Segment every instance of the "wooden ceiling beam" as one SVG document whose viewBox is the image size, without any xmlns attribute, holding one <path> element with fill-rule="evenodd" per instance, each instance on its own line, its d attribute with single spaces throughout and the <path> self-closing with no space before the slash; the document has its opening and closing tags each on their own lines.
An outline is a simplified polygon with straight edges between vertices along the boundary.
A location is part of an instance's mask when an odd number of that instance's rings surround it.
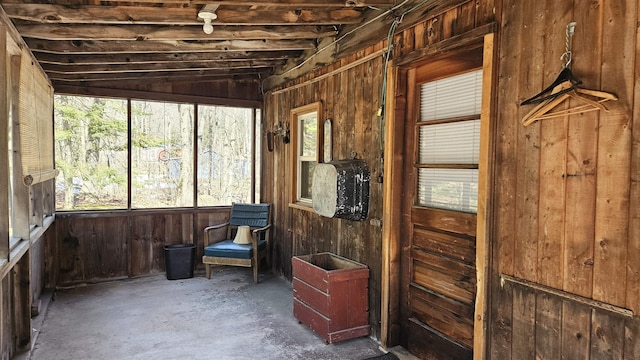
<svg viewBox="0 0 640 360">
<path fill-rule="evenodd" d="M 224 6 L 244 6 L 259 7 L 282 8 L 300 8 L 321 7 L 325 8 L 360 7 L 368 7 L 368 6 L 389 8 L 395 5 L 395 0 L 328 0 L 324 1 L 320 0 L 258 0 L 248 1 L 244 0 L 236 1 L 231 0 L 227 1 L 191 0 L 163 0 L 162 3 L 167 4 L 175 4 L 185 6 L 193 6 L 209 4 Z M 47 4 L 62 5 L 82 4 L 82 1 L 66 0 L 48 0 Z M 135 3 L 140 4 L 157 4 L 159 0 L 136 0 Z M 20 4 L 23 0 L 4 0 L 2 4 Z M 131 0 L 110 0 L 109 3 L 131 3 Z"/>
<path fill-rule="evenodd" d="M 395 1 L 393 0 L 329 0 L 325 1 L 309 0 L 269 0 L 237 1 L 229 0 L 227 1 L 210 1 L 206 3 L 222 6 L 233 4 L 235 6 L 239 5 L 246 6 L 258 6 L 281 7 L 342 7 L 346 6 L 351 7 L 365 7 L 369 6 L 382 7 L 390 7 L 394 5 Z M 125 1 L 123 0 L 115 0 L 118 1 Z"/>
<path fill-rule="evenodd" d="M 203 21 L 197 15 L 199 8 L 195 7 L 181 8 L 169 8 L 142 6 L 67 6 L 43 4 L 2 4 L 9 18 L 44 23 L 91 24 L 112 24 L 116 25 L 129 24 L 199 25 L 203 25 Z M 256 10 L 242 11 L 217 9 L 218 18 L 211 23 L 215 26 L 228 25 L 330 25 L 355 24 L 360 22 L 362 13 L 355 9 L 315 9 L 277 10 Z"/>
<path fill-rule="evenodd" d="M 246 107 L 260 107 L 263 103 L 259 100 L 248 100 L 219 97 L 187 95 L 176 93 L 166 93 L 147 90 L 129 90 L 132 89 L 140 89 L 146 85 L 142 79 L 131 84 L 127 83 L 120 83 L 102 82 L 98 84 L 86 83 L 77 86 L 68 84 L 64 82 L 54 82 L 53 85 L 56 93 L 102 97 L 108 97 L 155 100 L 172 102 L 195 103 L 199 104 Z M 242 75 L 231 80 L 237 83 L 241 82 L 249 86 L 257 80 L 252 78 L 244 79 Z M 204 79 L 198 78 L 198 82 L 219 81 L 222 80 L 218 78 L 208 79 Z M 178 83 L 184 82 L 190 85 L 194 83 L 193 79 L 181 79 Z M 152 83 L 158 83 L 158 79 L 153 79 Z"/>
<path fill-rule="evenodd" d="M 316 48 L 315 42 L 306 40 L 283 40 L 279 41 L 271 40 L 238 40 L 203 42 L 169 41 L 86 41 L 82 40 L 68 41 L 52 41 L 36 39 L 26 39 L 26 43 L 33 51 L 64 54 L 97 54 L 120 53 L 171 53 L 204 52 L 252 51 L 300 50 Z"/>
<path fill-rule="evenodd" d="M 228 78 L 239 75 L 250 75 L 256 78 L 267 74 L 269 71 L 262 68 L 254 69 L 240 69 L 236 70 L 222 69 L 202 70 L 200 69 L 188 71 L 185 70 L 176 72 L 172 71 L 148 72 L 133 73 L 93 74 L 57 74 L 55 73 L 47 74 L 52 81 L 70 81 L 74 82 L 91 81 L 119 81 L 143 79 L 161 78 L 165 79 L 182 77 L 183 78 L 190 77 L 194 80 L 205 76 L 209 77 Z"/>
<path fill-rule="evenodd" d="M 81 25 L 77 24 L 69 25 L 39 24 L 17 24 L 17 29 L 23 37 L 50 40 L 128 40 L 132 41 L 149 40 L 216 40 L 239 39 L 249 40 L 254 39 L 308 39 L 330 37 L 335 36 L 337 32 L 331 27 L 302 26 L 248 27 L 249 26 L 230 27 L 224 26 L 216 27 L 212 34 L 205 34 L 200 25 L 194 26 L 173 26 L 129 25 Z"/>
<path fill-rule="evenodd" d="M 105 74 L 110 73 L 144 72 L 149 73 L 167 71 L 183 71 L 206 70 L 235 69 L 251 69 L 269 67 L 282 66 L 286 60 L 275 60 L 271 61 L 261 60 L 246 60 L 244 61 L 200 62 L 181 62 L 165 63 L 160 66 L 157 64 L 121 64 L 117 65 L 113 64 L 93 65 L 68 65 L 42 64 L 43 69 L 49 74 L 88 74 L 101 73 Z"/>
<path fill-rule="evenodd" d="M 52 64 L 72 66 L 76 65 L 129 64 L 158 64 L 178 62 L 214 62 L 225 61 L 229 62 L 244 61 L 248 59 L 265 61 L 270 60 L 280 60 L 284 61 L 290 58 L 298 58 L 302 53 L 302 51 L 269 51 L 247 52 L 238 51 L 230 52 L 179 53 L 156 53 L 134 54 L 96 54 L 86 55 L 41 53 L 34 51 L 39 63 L 44 64 Z"/>
</svg>

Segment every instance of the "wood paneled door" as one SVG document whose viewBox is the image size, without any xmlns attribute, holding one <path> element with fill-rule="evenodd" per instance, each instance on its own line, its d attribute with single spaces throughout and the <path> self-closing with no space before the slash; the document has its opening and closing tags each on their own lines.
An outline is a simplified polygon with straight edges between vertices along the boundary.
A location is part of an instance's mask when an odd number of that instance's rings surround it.
<svg viewBox="0 0 640 360">
<path fill-rule="evenodd" d="M 405 84 L 406 102 L 404 130 L 405 135 L 404 152 L 402 216 L 400 241 L 402 250 L 400 303 L 401 323 L 401 337 L 410 352 L 424 359 L 472 359 L 474 343 L 474 317 L 477 289 L 476 251 L 476 235 L 480 209 L 485 203 L 479 200 L 479 189 L 486 181 L 486 171 L 479 169 L 486 159 L 481 156 L 481 131 L 487 122 L 481 119 L 483 99 L 489 92 L 484 81 L 483 48 L 481 43 L 474 48 L 447 54 L 407 68 L 399 84 Z"/>
</svg>

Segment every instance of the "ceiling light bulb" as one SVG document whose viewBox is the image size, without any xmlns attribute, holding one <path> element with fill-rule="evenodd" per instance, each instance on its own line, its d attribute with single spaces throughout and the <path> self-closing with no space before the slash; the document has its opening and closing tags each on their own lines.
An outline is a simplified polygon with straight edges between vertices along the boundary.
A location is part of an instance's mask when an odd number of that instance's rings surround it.
<svg viewBox="0 0 640 360">
<path fill-rule="evenodd" d="M 205 19 L 205 23 L 203 26 L 203 30 L 205 34 L 211 34 L 213 31 L 213 27 L 211 23 L 211 19 Z"/>
</svg>

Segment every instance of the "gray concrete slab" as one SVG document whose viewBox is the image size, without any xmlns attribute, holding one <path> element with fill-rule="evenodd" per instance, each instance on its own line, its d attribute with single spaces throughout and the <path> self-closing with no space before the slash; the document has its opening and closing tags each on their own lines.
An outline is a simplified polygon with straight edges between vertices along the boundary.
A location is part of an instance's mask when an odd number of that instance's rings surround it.
<svg viewBox="0 0 640 360">
<path fill-rule="evenodd" d="M 383 354 L 377 342 L 368 336 L 328 345 L 305 325 L 299 324 L 292 314 L 292 289 L 288 282 L 275 276 L 261 274 L 261 283 L 253 284 L 251 270 L 247 268 L 222 267 L 214 270 L 211 280 L 202 276 L 181 280 L 169 280 L 163 275 L 104 283 L 56 291 L 54 299 L 49 305 L 29 358 L 34 360 L 117 359 L 225 359 L 233 360 L 256 359 L 324 359 L 328 360 L 361 359 Z"/>
</svg>

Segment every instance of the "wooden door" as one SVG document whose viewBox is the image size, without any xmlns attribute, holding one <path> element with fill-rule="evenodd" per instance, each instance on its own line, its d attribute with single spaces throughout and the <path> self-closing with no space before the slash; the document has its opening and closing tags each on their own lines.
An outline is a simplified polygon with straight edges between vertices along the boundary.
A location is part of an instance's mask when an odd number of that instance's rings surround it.
<svg viewBox="0 0 640 360">
<path fill-rule="evenodd" d="M 447 55 L 407 70 L 406 85 L 407 100 L 405 130 L 401 240 L 402 249 L 400 306 L 401 314 L 401 340 L 411 353 L 424 359 L 471 359 L 473 355 L 474 331 L 474 312 L 476 296 L 476 246 L 478 175 L 480 127 L 480 109 L 475 105 L 459 113 L 468 96 L 482 96 L 482 75 L 483 55 L 482 46 L 474 49 Z M 471 151 L 477 155 L 465 155 L 458 159 L 458 153 Z M 482 99 L 474 99 L 481 105 Z"/>
</svg>

